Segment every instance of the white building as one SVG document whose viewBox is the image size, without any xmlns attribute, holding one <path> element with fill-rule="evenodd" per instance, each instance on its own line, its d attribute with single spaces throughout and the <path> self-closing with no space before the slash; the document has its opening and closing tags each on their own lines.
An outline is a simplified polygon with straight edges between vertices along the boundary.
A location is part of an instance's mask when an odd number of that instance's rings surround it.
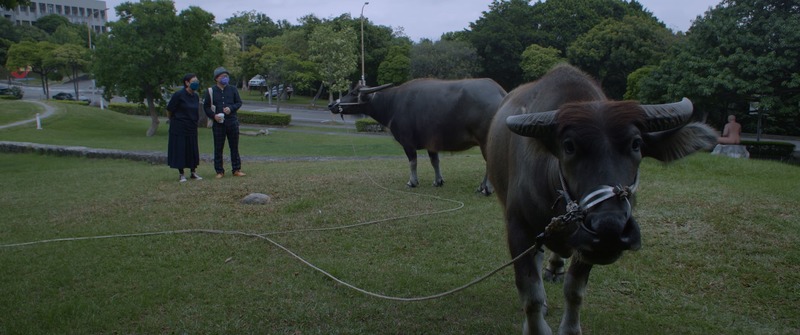
<svg viewBox="0 0 800 335">
<path fill-rule="evenodd" d="M 70 22 L 78 24 L 88 24 L 91 28 L 97 32 L 107 32 L 106 24 L 107 22 L 107 10 L 105 1 L 91 0 L 48 0 L 40 1 L 32 0 L 29 6 L 19 6 L 11 11 L 0 7 L 0 15 L 11 21 L 17 25 L 30 25 L 41 17 L 52 14 L 57 14 L 66 17 Z"/>
</svg>

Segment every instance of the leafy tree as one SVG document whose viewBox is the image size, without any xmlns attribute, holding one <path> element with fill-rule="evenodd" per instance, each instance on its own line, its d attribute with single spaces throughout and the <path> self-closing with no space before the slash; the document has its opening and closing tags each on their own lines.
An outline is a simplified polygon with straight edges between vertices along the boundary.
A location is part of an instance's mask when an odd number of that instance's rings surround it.
<svg viewBox="0 0 800 335">
<path fill-rule="evenodd" d="M 532 44 L 526 48 L 522 55 L 522 60 L 520 66 L 522 68 L 524 79 L 527 81 L 532 81 L 541 77 L 545 74 L 558 63 L 566 62 L 566 60 L 561 57 L 561 51 L 552 47 L 543 47 L 536 44 Z"/>
<path fill-rule="evenodd" d="M 524 49 L 529 45 L 534 43 L 533 36 L 535 32 L 536 23 L 533 19 L 534 15 L 533 7 L 529 5 L 527 0 L 494 0 L 490 6 L 489 12 L 483 12 L 483 16 L 475 22 L 470 24 L 469 40 L 476 49 L 479 56 L 482 61 L 483 76 L 492 78 L 508 90 L 523 82 L 522 72 L 519 66 Z"/>
<path fill-rule="evenodd" d="M 30 4 L 30 0 L 0 0 L 0 7 L 1 7 L 8 10 L 12 10 L 18 6 L 26 6 Z"/>
<path fill-rule="evenodd" d="M 76 80 L 82 71 L 88 69 L 90 62 L 89 60 L 90 54 L 88 49 L 75 44 L 65 44 L 57 47 L 53 50 L 52 55 L 53 62 L 58 66 L 66 70 L 73 81 L 73 85 L 75 97 L 79 97 L 79 81 Z"/>
<path fill-rule="evenodd" d="M 8 57 L 6 64 L 6 69 L 17 69 L 30 67 L 32 72 L 40 75 L 43 92 L 49 99 L 49 80 L 57 71 L 59 66 L 53 59 L 52 54 L 58 45 L 46 41 L 34 42 L 24 41 L 11 46 L 8 52 Z"/>
<path fill-rule="evenodd" d="M 154 135 L 160 122 L 155 107 L 157 103 L 163 103 L 165 98 L 159 93 L 163 85 L 176 85 L 185 73 L 193 72 L 204 82 L 210 82 L 214 68 L 222 63 L 222 48 L 218 40 L 212 39 L 213 15 L 197 7 L 191 7 L 176 16 L 174 2 L 167 0 L 143 0 L 137 3 L 125 2 L 115 8 L 119 20 L 108 24 L 112 33 L 98 38 L 94 64 L 94 72 L 98 85 L 105 88 L 106 98 L 113 93 L 121 95 L 130 101 L 147 103 L 151 119 L 151 125 L 147 132 L 147 136 Z"/>
<path fill-rule="evenodd" d="M 434 42 L 427 40 L 423 40 L 419 43 L 411 47 L 411 75 L 415 78 L 421 78 L 426 77 L 444 79 L 457 79 L 470 78 L 476 76 L 480 71 L 480 66 L 476 50 L 468 42 L 441 40 Z"/>
<path fill-rule="evenodd" d="M 651 18 L 640 15 L 636 16 L 625 16 L 621 21 L 610 19 L 603 21 L 588 32 L 580 36 L 568 49 L 567 55 L 570 63 L 579 67 L 600 81 L 603 88 L 610 97 L 616 99 L 621 99 L 624 94 L 628 75 L 642 66 L 657 64 L 666 57 L 669 47 L 675 41 L 672 33 L 662 24 Z"/>
<path fill-rule="evenodd" d="M 0 39 L 0 64 L 6 64 L 8 55 L 8 51 L 10 48 L 14 43 L 12 41 L 1 38 Z"/>
<path fill-rule="evenodd" d="M 57 28 L 50 36 L 49 41 L 50 41 L 56 44 L 74 44 L 83 46 L 87 46 L 87 39 L 88 37 L 84 30 L 78 26 L 70 24 L 71 25 L 62 25 Z"/>
<path fill-rule="evenodd" d="M 45 41 L 49 38 L 46 32 L 34 26 L 30 25 L 20 25 L 16 26 L 13 26 L 19 41 L 27 41 L 34 42 Z"/>
<path fill-rule="evenodd" d="M 343 92 L 347 90 L 350 83 L 347 77 L 358 69 L 358 58 L 355 33 L 350 27 L 344 27 L 339 31 L 335 31 L 332 24 L 321 24 L 316 27 L 311 35 L 309 43 L 310 60 L 318 65 L 318 73 L 323 85 L 329 87 L 329 102 L 333 102 L 333 91 Z"/>
<path fill-rule="evenodd" d="M 268 37 L 275 37 L 281 35 L 281 27 L 265 14 L 253 11 L 241 12 L 235 13 L 233 17 L 229 18 L 221 26 L 223 32 L 235 34 L 239 37 L 242 51 L 248 50 L 250 47 L 256 45 L 257 38 Z"/>
<path fill-rule="evenodd" d="M 221 65 L 227 69 L 233 77 L 246 81 L 247 80 L 246 76 L 242 73 L 242 69 L 240 65 L 240 60 L 242 52 L 239 37 L 232 33 L 217 32 L 213 34 L 213 38 L 217 40 L 221 44 L 223 51 L 223 61 Z"/>
<path fill-rule="evenodd" d="M 14 23 L 8 19 L 4 17 L 0 17 L 0 39 L 5 39 L 14 42 L 19 42 L 19 34 L 15 28 Z"/>
<path fill-rule="evenodd" d="M 649 65 L 638 69 L 628 75 L 626 89 L 623 99 L 628 100 L 637 100 L 641 95 L 641 85 L 642 81 L 650 75 L 658 66 L 653 65 Z"/>
<path fill-rule="evenodd" d="M 755 0 L 746 1 L 723 0 L 720 4 L 695 20 L 686 37 L 669 60 L 662 63 L 641 84 L 641 95 L 650 100 L 671 100 L 684 96 L 691 98 L 697 110 L 709 112 L 709 122 L 722 127 L 727 114 L 738 114 L 746 131 L 754 131 L 754 118 L 746 115 L 750 102 L 759 100 L 763 109 L 768 109 L 768 119 L 764 126 L 768 133 L 800 135 L 800 110 L 800 48 L 800 8 L 796 1 Z"/>
<path fill-rule="evenodd" d="M 383 84 L 394 83 L 395 85 L 399 85 L 407 81 L 411 78 L 410 74 L 411 70 L 411 61 L 408 55 L 410 50 L 401 46 L 394 46 L 391 47 L 387 56 L 380 66 L 378 72 L 378 83 Z"/>
<path fill-rule="evenodd" d="M 59 27 L 67 25 L 71 25 L 71 22 L 65 17 L 61 15 L 55 14 L 49 14 L 39 18 L 33 22 L 33 26 L 43 30 L 48 34 L 53 34 Z"/>
</svg>

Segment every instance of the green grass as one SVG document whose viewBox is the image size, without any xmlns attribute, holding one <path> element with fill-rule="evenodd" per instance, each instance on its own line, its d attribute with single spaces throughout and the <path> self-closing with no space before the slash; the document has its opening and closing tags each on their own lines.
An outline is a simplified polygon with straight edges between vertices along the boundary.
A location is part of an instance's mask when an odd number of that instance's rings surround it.
<svg viewBox="0 0 800 335">
<path fill-rule="evenodd" d="M 0 124 L 6 124 L 35 118 L 36 113 L 44 112 L 43 108 L 37 105 L 17 100 L 10 101 L 8 100 L 0 100 Z"/>
<path fill-rule="evenodd" d="M 248 177 L 178 183 L 174 171 L 165 166 L 120 160 L 56 157 L 31 154 L 0 154 L 0 169 L 4 174 L 0 199 L 0 244 L 62 238 L 202 228 L 262 233 L 297 229 L 330 227 L 454 208 L 459 205 L 430 196 L 462 201 L 463 209 L 448 213 L 400 219 L 351 229 L 271 235 L 273 239 L 320 267 L 364 289 L 395 296 L 423 296 L 438 293 L 463 284 L 509 260 L 500 208 L 495 198 L 473 194 L 484 170 L 480 155 L 466 154 L 443 157 L 442 166 L 447 183 L 443 188 L 431 188 L 432 170 L 428 164 L 420 164 L 421 187 L 408 191 L 406 158 L 348 161 L 247 163 Z M 336 283 L 263 240 L 240 236 L 185 234 L 47 243 L 20 247 L 0 247 L 0 334 L 191 333 L 218 334 L 519 334 L 522 316 L 510 268 L 465 291 L 434 301 L 403 303 L 369 297 Z M 668 166 L 646 159 L 635 214 L 642 227 L 643 247 L 612 265 L 594 268 L 582 314 L 584 334 L 798 334 L 800 325 L 797 313 L 800 302 L 800 190 L 800 169 L 780 163 L 697 154 Z M 116 136 L 145 140 L 137 118 L 123 117 L 107 125 L 106 143 L 128 145 Z M 550 326 L 556 328 L 564 307 L 560 284 L 547 284 Z M 238 200 L 253 191 L 272 195 L 273 202 L 263 206 L 241 205 Z M 76 122 L 60 131 L 90 138 L 85 123 Z M 372 137 L 332 134 L 322 141 L 345 136 L 358 146 Z M 57 116 L 65 123 L 82 114 L 68 108 Z M 387 141 L 374 150 L 399 151 L 397 144 Z M 297 155 L 309 156 L 320 149 L 297 147 Z M 3 140 L 23 133 L 18 130 L 0 130 Z M 204 163 L 199 172 L 210 177 L 213 169 Z M 101 114 L 85 122 L 101 122 L 111 115 Z M 246 154 L 254 150 L 252 141 L 242 148 Z"/>
</svg>

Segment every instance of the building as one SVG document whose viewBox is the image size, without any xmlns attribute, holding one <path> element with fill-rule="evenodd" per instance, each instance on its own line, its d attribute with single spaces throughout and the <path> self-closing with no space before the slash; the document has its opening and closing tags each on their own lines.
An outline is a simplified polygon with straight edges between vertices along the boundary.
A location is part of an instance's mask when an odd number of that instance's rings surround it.
<svg viewBox="0 0 800 335">
<path fill-rule="evenodd" d="M 66 17 L 70 22 L 78 24 L 88 24 L 90 28 L 98 32 L 107 32 L 106 24 L 107 22 L 107 10 L 105 1 L 89 0 L 48 0 L 40 1 L 32 0 L 29 6 L 19 6 L 11 11 L 0 7 L 0 15 L 11 21 L 17 25 L 30 25 L 41 17 L 52 14 L 57 14 Z"/>
</svg>

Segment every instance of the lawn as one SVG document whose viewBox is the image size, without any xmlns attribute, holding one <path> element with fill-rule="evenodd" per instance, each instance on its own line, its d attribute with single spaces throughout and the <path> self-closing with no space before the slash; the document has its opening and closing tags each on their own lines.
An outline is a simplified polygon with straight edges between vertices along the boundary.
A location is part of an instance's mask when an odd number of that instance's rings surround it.
<svg viewBox="0 0 800 335">
<path fill-rule="evenodd" d="M 522 316 L 510 268 L 462 292 L 441 299 L 411 303 L 382 300 L 352 290 L 314 270 L 266 240 L 247 236 L 191 233 L 67 241 L 15 246 L 11 244 L 53 239 L 197 229 L 210 229 L 264 234 L 315 265 L 358 287 L 386 295 L 408 297 L 432 295 L 462 285 L 508 261 L 501 211 L 494 196 L 484 197 L 473 193 L 484 173 L 481 156 L 469 153 L 442 157 L 442 169 L 448 184 L 441 188 L 430 187 L 433 172 L 429 164 L 420 164 L 421 187 L 406 189 L 407 164 L 396 143 L 383 137 L 320 133 L 302 135 L 330 145 L 329 151 L 358 156 L 393 155 L 383 159 L 304 162 L 247 163 L 248 177 L 179 182 L 166 166 L 120 160 L 44 156 L 33 154 L 0 154 L 0 168 L 3 172 L 0 231 L 0 334 L 190 333 L 210 334 L 519 334 Z M 797 167 L 769 161 L 738 160 L 701 153 L 667 166 L 649 159 L 644 162 L 635 214 L 642 227 L 643 247 L 614 264 L 593 269 L 582 314 L 584 334 L 798 334 L 800 297 L 800 190 L 800 171 Z M 131 141 L 147 141 L 141 119 L 107 114 L 85 106 L 61 106 L 58 115 L 43 130 L 52 145 L 60 141 L 89 146 L 106 143 L 108 148 L 127 149 Z M 556 328 L 564 306 L 560 284 L 547 284 L 550 326 Z M 253 191 L 272 195 L 272 203 L 260 206 L 239 204 L 240 199 Z M 23 129 L 0 130 L 1 140 L 37 141 Z M 308 148 L 296 143 L 290 156 L 317 156 L 321 149 L 309 141 Z M 243 142 L 243 153 L 260 152 L 260 142 Z M 347 229 L 307 231 L 387 220 Z M 166 139 L 161 129 L 159 145 L 147 150 L 164 150 Z M 210 177 L 213 169 L 204 163 L 199 172 Z M 276 132 L 276 137 L 294 134 Z"/>
</svg>

